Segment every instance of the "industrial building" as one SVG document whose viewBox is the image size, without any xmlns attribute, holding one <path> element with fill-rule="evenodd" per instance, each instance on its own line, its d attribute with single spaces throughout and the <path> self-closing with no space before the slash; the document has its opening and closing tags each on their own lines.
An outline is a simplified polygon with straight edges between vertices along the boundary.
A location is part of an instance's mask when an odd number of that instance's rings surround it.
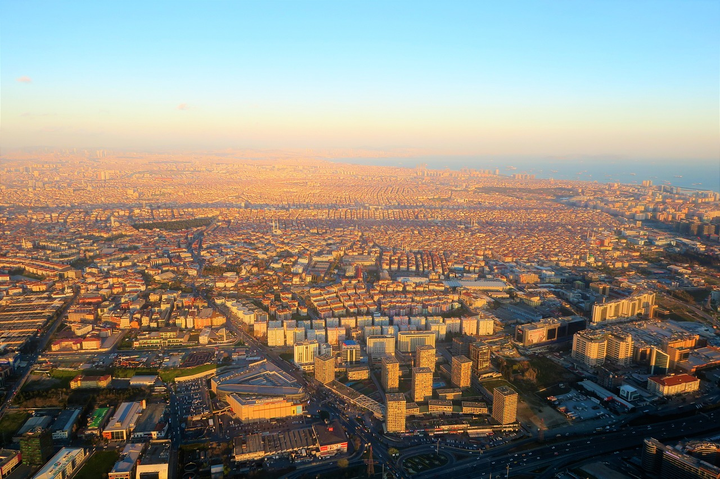
<svg viewBox="0 0 720 479">
<path fill-rule="evenodd" d="M 74 430 L 82 410 L 80 409 L 65 409 L 60 412 L 51 429 L 52 437 L 54 441 L 65 441 L 70 439 L 71 435 Z"/>
</svg>

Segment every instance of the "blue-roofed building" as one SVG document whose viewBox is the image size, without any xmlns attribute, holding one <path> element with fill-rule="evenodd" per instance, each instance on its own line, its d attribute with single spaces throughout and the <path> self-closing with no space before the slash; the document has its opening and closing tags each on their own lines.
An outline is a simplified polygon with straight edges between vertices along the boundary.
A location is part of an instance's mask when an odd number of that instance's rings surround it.
<svg viewBox="0 0 720 479">
<path fill-rule="evenodd" d="M 348 364 L 352 364 L 356 363 L 360 361 L 361 354 L 360 345 L 356 341 L 352 340 L 345 340 L 342 344 L 341 352 L 341 356 L 344 363 Z"/>
</svg>

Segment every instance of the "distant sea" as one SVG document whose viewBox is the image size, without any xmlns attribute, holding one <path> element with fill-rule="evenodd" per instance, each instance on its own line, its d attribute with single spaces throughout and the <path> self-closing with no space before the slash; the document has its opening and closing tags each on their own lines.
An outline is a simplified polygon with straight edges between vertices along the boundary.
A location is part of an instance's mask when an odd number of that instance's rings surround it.
<svg viewBox="0 0 720 479">
<path fill-rule="evenodd" d="M 332 161 L 355 164 L 414 168 L 421 164 L 430 169 L 444 169 L 459 170 L 465 168 L 480 170 L 499 170 L 500 175 L 510 175 L 516 173 L 534 174 L 538 179 L 576 180 L 606 183 L 640 184 L 645 180 L 651 180 L 654 185 L 669 185 L 714 191 L 720 193 L 720 160 L 642 160 L 586 158 L 572 159 L 490 158 L 464 157 L 455 156 L 451 157 L 428 156 L 426 157 L 384 158 L 339 158 Z"/>
</svg>

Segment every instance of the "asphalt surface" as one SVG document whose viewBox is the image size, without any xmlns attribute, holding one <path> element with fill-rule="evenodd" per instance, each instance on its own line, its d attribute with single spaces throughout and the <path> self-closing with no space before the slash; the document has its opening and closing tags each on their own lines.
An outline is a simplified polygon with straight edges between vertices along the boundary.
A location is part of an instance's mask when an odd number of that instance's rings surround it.
<svg viewBox="0 0 720 479">
<path fill-rule="evenodd" d="M 598 456 L 641 446 L 645 438 L 653 437 L 662 441 L 689 437 L 720 430 L 720 410 L 709 413 L 700 413 L 694 416 L 645 426 L 628 427 L 619 431 L 600 433 L 570 439 L 564 437 L 558 438 L 543 446 L 518 452 L 502 453 L 492 450 L 476 457 L 459 461 L 452 466 L 437 470 L 432 470 L 416 475 L 416 478 L 437 478 L 451 476 L 456 479 L 489 477 L 490 473 L 494 476 L 505 475 L 509 472 L 510 478 L 515 474 L 535 474 L 537 478 L 550 479 L 558 469 L 593 456 Z"/>
</svg>

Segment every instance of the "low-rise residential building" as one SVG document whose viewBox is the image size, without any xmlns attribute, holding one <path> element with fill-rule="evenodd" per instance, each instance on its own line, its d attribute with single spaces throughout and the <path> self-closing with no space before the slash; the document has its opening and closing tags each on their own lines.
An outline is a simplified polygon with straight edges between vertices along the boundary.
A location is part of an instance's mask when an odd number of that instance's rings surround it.
<svg viewBox="0 0 720 479">
<path fill-rule="evenodd" d="M 16 450 L 8 449 L 0 449 L 0 479 L 6 478 L 21 462 L 21 455 L 20 451 Z"/>
<path fill-rule="evenodd" d="M 369 379 L 369 370 L 367 366 L 351 366 L 346 368 L 346 371 L 348 380 L 362 380 Z"/>
<path fill-rule="evenodd" d="M 112 376 L 108 375 L 96 376 L 87 376 L 80 374 L 71 380 L 70 385 L 70 389 L 100 389 L 108 387 L 112 380 Z"/>
<path fill-rule="evenodd" d="M 462 401 L 461 406 L 463 414 L 484 415 L 488 415 L 489 411 L 487 404 L 482 402 L 478 402 Z"/>
<path fill-rule="evenodd" d="M 428 402 L 428 413 L 453 413 L 453 406 L 452 401 L 448 400 L 436 399 L 429 399 Z"/>
<path fill-rule="evenodd" d="M 667 396 L 690 393 L 699 390 L 700 384 L 700 380 L 696 377 L 685 374 L 679 374 L 668 376 L 652 376 L 648 378 L 647 388 L 652 393 L 662 396 Z"/>
</svg>

